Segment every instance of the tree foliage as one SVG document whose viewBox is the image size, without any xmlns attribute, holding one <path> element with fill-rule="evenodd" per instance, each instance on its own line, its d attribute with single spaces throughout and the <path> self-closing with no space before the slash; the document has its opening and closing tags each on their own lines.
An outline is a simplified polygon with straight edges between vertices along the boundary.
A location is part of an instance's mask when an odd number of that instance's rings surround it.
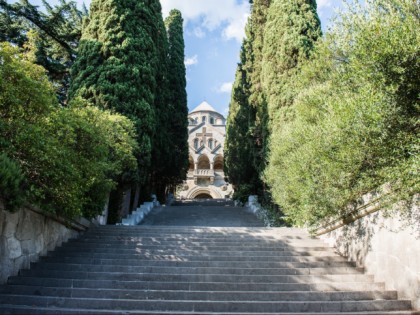
<svg viewBox="0 0 420 315">
<path fill-rule="evenodd" d="M 313 44 L 320 35 L 320 25 L 316 10 L 316 3 L 312 1 L 298 1 L 290 2 L 271 0 L 258 0 L 252 2 L 252 12 L 247 27 L 246 37 L 241 54 L 242 58 L 241 63 L 238 67 L 236 83 L 232 95 L 231 107 L 228 120 L 227 161 L 227 171 L 237 191 L 257 193 L 262 197 L 262 201 L 267 204 L 271 202 L 270 192 L 262 181 L 262 176 L 266 167 L 268 157 L 270 134 L 269 122 L 277 115 L 278 105 L 273 108 L 273 104 L 278 104 L 284 95 L 281 90 L 291 72 L 298 66 L 298 61 L 308 57 Z M 244 171 L 244 176 L 240 181 L 236 182 L 235 176 L 239 178 L 237 171 Z M 252 160 L 253 166 L 247 164 Z"/>
<path fill-rule="evenodd" d="M 261 198 L 263 203 L 267 203 L 267 192 L 261 179 L 261 175 L 266 166 L 266 158 L 269 135 L 268 130 L 268 119 L 267 102 L 265 94 L 262 87 L 262 79 L 261 75 L 263 58 L 263 50 L 265 31 L 269 9 L 273 0 L 256 0 L 252 2 L 252 10 L 247 29 L 247 46 L 246 51 L 248 56 L 245 64 L 246 74 L 249 92 L 248 100 L 250 108 L 249 110 L 250 118 L 249 125 L 250 133 L 253 143 L 250 147 L 250 157 L 258 179 L 254 184 L 249 183 L 253 189 Z"/>
<path fill-rule="evenodd" d="M 241 52 L 241 61 L 238 65 L 232 91 L 231 99 L 229 107 L 229 115 L 227 120 L 225 148 L 224 147 L 225 157 L 225 172 L 235 189 L 234 199 L 240 199 L 243 203 L 249 195 L 257 193 L 256 188 L 258 185 L 258 176 L 253 161 L 248 157 L 252 154 L 254 147 L 254 140 L 250 132 L 250 127 L 255 121 L 255 110 L 249 105 L 249 84 L 247 80 L 247 59 L 250 53 L 247 39 L 245 39 L 242 45 Z"/>
<path fill-rule="evenodd" d="M 183 19 L 180 11 L 172 9 L 165 21 L 167 31 L 169 48 L 168 69 L 168 78 L 169 106 L 166 110 L 168 115 L 169 146 L 169 154 L 166 158 L 166 175 L 168 178 L 168 184 L 174 187 L 182 181 L 186 176 L 188 165 L 188 111 L 186 85 L 186 68 L 184 63 L 185 57 L 185 46 L 183 34 Z"/>
<path fill-rule="evenodd" d="M 276 202 L 282 206 L 292 222 L 299 224 L 315 224 L 321 219 L 345 213 L 346 206 L 365 193 L 376 189 L 386 183 L 392 187 L 391 196 L 396 199 L 408 199 L 419 190 L 418 172 L 419 168 L 419 126 L 420 60 L 419 45 L 420 41 L 419 6 L 412 1 L 381 0 L 377 1 L 366 1 L 365 5 L 355 5 L 343 13 L 333 29 L 317 47 L 316 57 L 304 66 L 301 72 L 292 77 L 287 85 L 286 92 L 295 94 L 290 115 L 282 118 L 273 126 L 272 149 L 268 168 L 265 174 Z"/>
<path fill-rule="evenodd" d="M 321 35 L 320 21 L 317 14 L 317 6 L 315 0 L 301 0 L 293 1 L 273 0 L 271 5 L 268 11 L 266 25 L 264 31 L 260 79 L 263 93 L 268 105 L 269 129 L 271 132 L 271 123 L 281 112 L 279 108 L 290 105 L 290 100 L 288 91 L 284 87 L 292 75 L 299 71 L 300 64 L 309 58 L 315 43 Z"/>
<path fill-rule="evenodd" d="M 0 41 L 7 41 L 25 50 L 30 46 L 35 56 L 35 62 L 45 68 L 48 72 L 49 79 L 52 81 L 60 102 L 65 105 L 67 98 L 67 93 L 70 82 L 70 77 L 69 70 L 77 55 L 77 51 L 81 33 L 82 24 L 83 20 L 88 14 L 86 9 L 80 11 L 77 7 L 75 2 L 63 0 L 60 0 L 58 4 L 53 6 L 47 2 L 43 1 L 44 10 L 40 10 L 39 7 L 29 4 L 28 0 L 23 0 L 10 4 L 4 0 L 0 0 Z"/>
<path fill-rule="evenodd" d="M 102 212 L 107 197 L 119 176 L 125 172 L 135 170 L 136 166 L 134 153 L 137 148 L 133 126 L 129 120 L 122 116 L 98 109 L 90 106 L 80 99 L 75 99 L 69 107 L 63 108 L 58 104 L 53 88 L 43 68 L 33 64 L 27 56 L 20 53 L 18 49 L 6 43 L 1 43 L 0 50 L 0 105 L 1 158 L 0 183 L 9 187 L 9 192 L 3 189 L 0 196 L 12 204 L 22 198 L 29 202 L 40 206 L 43 210 L 69 217 L 82 215 L 92 217 Z M 10 173 L 14 173 L 17 177 L 11 185 Z"/>
<path fill-rule="evenodd" d="M 129 1 L 97 0 L 92 2 L 89 21 L 84 28 L 79 50 L 79 55 L 72 69 L 73 80 L 70 92 L 70 99 L 79 96 L 91 102 L 100 108 L 113 110 L 124 115 L 133 121 L 136 127 L 137 138 L 140 148 L 138 157 L 139 173 L 136 178 L 143 186 L 143 193 L 152 192 L 157 193 L 162 201 L 167 186 L 174 182 L 178 182 L 187 163 L 186 128 L 186 105 L 184 51 L 181 15 L 175 11 L 171 14 L 168 24 L 168 35 L 162 18 L 161 7 L 159 0 L 147 1 Z"/>
<path fill-rule="evenodd" d="M 153 135 L 156 129 L 154 104 L 157 93 L 157 73 L 159 61 L 156 44 L 153 39 L 159 32 L 156 26 L 153 8 L 147 5 L 146 1 L 133 1 L 96 0 L 91 3 L 89 22 L 84 29 L 80 44 L 78 57 L 72 69 L 72 75 L 73 79 L 69 95 L 70 99 L 79 96 L 102 109 L 111 109 L 126 116 L 134 122 L 137 134 L 137 138 L 140 148 L 138 159 L 140 168 L 140 177 L 145 181 L 150 170 Z"/>
</svg>

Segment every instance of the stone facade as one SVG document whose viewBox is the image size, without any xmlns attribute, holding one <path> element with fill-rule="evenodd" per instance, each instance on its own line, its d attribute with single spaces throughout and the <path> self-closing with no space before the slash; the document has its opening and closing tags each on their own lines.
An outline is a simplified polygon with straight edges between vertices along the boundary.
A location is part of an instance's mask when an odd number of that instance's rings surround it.
<svg viewBox="0 0 420 315">
<path fill-rule="evenodd" d="M 189 113 L 189 140 L 189 168 L 186 180 L 178 192 L 178 197 L 182 199 L 218 199 L 231 197 L 233 193 L 232 186 L 226 182 L 225 176 L 223 168 L 224 164 L 224 154 L 223 152 L 226 133 L 226 119 L 211 106 L 207 102 L 203 102 L 199 106 Z"/>
<path fill-rule="evenodd" d="M 29 268 L 31 262 L 35 262 L 43 255 L 59 246 L 68 239 L 77 237 L 79 234 L 76 230 L 70 229 L 54 220 L 28 209 L 20 209 L 19 211 L 12 213 L 5 211 L 2 204 L 0 204 L 0 284 L 4 284 L 10 276 L 17 275 L 20 269 L 25 269 Z"/>
</svg>

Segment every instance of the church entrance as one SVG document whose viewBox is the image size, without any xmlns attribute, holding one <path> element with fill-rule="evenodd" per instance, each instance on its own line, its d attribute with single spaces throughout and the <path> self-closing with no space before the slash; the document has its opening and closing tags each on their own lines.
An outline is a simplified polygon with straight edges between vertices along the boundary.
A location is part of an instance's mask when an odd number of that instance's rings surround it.
<svg viewBox="0 0 420 315">
<path fill-rule="evenodd" d="M 198 195 L 193 199 L 212 199 L 214 198 L 210 195 L 205 193 L 202 193 Z"/>
</svg>

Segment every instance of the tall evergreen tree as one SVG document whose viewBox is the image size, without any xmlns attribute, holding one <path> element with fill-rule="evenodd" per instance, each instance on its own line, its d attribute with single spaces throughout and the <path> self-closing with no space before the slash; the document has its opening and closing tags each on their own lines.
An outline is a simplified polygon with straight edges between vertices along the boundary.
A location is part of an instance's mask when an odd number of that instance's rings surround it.
<svg viewBox="0 0 420 315">
<path fill-rule="evenodd" d="M 155 94 L 154 108 L 155 118 L 155 123 L 154 132 L 152 138 L 152 152 L 150 182 L 143 186 L 142 191 L 148 194 L 153 193 L 157 195 L 159 200 L 163 201 L 165 197 L 165 189 L 168 181 L 165 175 L 166 166 L 168 163 L 168 156 L 170 156 L 170 151 L 169 118 L 171 114 L 170 109 L 170 91 L 168 88 L 168 40 L 165 25 L 162 16 L 160 0 L 152 0 L 148 4 L 154 17 L 155 25 L 152 31 L 152 38 L 157 49 L 156 79 L 156 84 L 159 89 Z"/>
<path fill-rule="evenodd" d="M 185 57 L 185 46 L 183 34 L 183 19 L 180 11 L 176 10 L 172 10 L 165 21 L 168 36 L 169 46 L 169 63 L 168 82 L 170 111 L 168 111 L 169 115 L 169 120 L 170 154 L 166 159 L 171 161 L 167 165 L 166 173 L 168 177 L 168 184 L 173 187 L 184 179 L 188 168 L 188 113 L 186 83 L 186 68 L 184 63 Z"/>
<path fill-rule="evenodd" d="M 266 162 L 266 149 L 269 136 L 267 126 L 268 115 L 267 110 L 267 104 L 261 81 L 262 55 L 264 40 L 264 31 L 267 19 L 267 16 L 272 0 L 256 0 L 252 2 L 252 11 L 250 21 L 249 33 L 250 49 L 249 57 L 247 61 L 247 77 L 250 87 L 249 99 L 251 120 L 249 125 L 250 129 L 250 136 L 252 137 L 253 145 L 250 149 L 249 157 L 252 161 L 256 172 L 259 174 L 255 189 L 261 197 L 264 197 L 264 189 L 262 181 L 260 178 L 265 168 Z"/>
<path fill-rule="evenodd" d="M 95 0 L 91 2 L 90 19 L 84 27 L 79 50 L 79 55 L 72 69 L 73 79 L 69 95 L 71 99 L 78 96 L 88 100 L 100 108 L 112 109 L 127 116 L 135 123 L 140 151 L 138 158 L 140 170 L 140 177 L 144 182 L 148 177 L 150 171 L 152 143 L 155 127 L 155 107 L 159 65 L 160 61 L 157 46 L 154 38 L 162 31 L 158 30 L 155 11 L 159 10 L 148 1 L 126 0 Z"/>
<path fill-rule="evenodd" d="M 321 37 L 321 30 L 320 21 L 317 12 L 317 5 L 315 0 L 299 0 L 293 1 L 273 0 L 268 12 L 267 20 L 264 32 L 264 40 L 262 52 L 261 75 L 262 90 L 265 95 L 268 104 L 269 128 L 271 129 L 272 122 L 279 114 L 279 108 L 290 105 L 293 95 L 284 89 L 290 77 L 299 70 L 300 64 L 309 58 L 315 43 Z"/>
<path fill-rule="evenodd" d="M 256 189 L 257 185 L 258 177 L 252 161 L 249 157 L 251 155 L 254 144 L 249 131 L 250 124 L 254 123 L 255 115 L 255 110 L 249 105 L 249 84 L 247 80 L 247 70 L 246 66 L 250 51 L 249 41 L 244 39 L 240 55 L 240 62 L 237 67 L 235 81 L 233 86 L 226 129 L 225 154 L 225 172 L 235 189 L 235 199 L 240 199 L 243 201 L 251 194 L 257 193 Z"/>
<path fill-rule="evenodd" d="M 278 143 L 272 138 L 278 128 L 282 128 L 282 124 L 287 118 L 288 108 L 292 103 L 295 95 L 291 79 L 298 72 L 300 68 L 309 58 L 316 42 L 321 36 L 320 20 L 317 14 L 316 0 L 299 0 L 293 1 L 273 0 L 268 10 L 266 24 L 264 29 L 260 78 L 262 94 L 265 102 L 263 131 L 265 131 L 264 143 L 262 148 L 264 164 L 259 170 L 262 177 L 267 170 L 278 174 L 282 171 L 269 163 L 273 161 L 272 153 Z M 272 191 L 270 187 L 268 196 L 272 201 Z M 270 183 L 265 176 L 264 183 Z"/>
<path fill-rule="evenodd" d="M 250 96 L 250 102 L 252 106 L 256 108 L 259 116 L 261 116 L 262 108 L 262 103 L 264 102 L 261 83 L 262 52 L 264 41 L 264 31 L 267 19 L 267 16 L 272 0 L 254 0 L 252 6 L 252 10 L 251 17 L 249 22 L 250 26 L 249 31 L 249 40 L 252 47 L 252 57 L 247 62 L 249 66 Z"/>
<path fill-rule="evenodd" d="M 265 130 L 266 112 L 266 104 L 261 85 L 261 68 L 264 30 L 268 8 L 270 7 L 271 0 L 251 0 L 252 10 L 246 28 L 246 36 L 241 49 L 241 61 L 237 68 L 236 77 L 232 93 L 227 128 L 227 139 L 225 143 L 226 156 L 225 165 L 229 180 L 234 184 L 237 198 L 245 198 L 248 193 L 263 195 L 263 183 L 260 178 L 265 166 L 264 144 L 267 137 Z"/>
</svg>

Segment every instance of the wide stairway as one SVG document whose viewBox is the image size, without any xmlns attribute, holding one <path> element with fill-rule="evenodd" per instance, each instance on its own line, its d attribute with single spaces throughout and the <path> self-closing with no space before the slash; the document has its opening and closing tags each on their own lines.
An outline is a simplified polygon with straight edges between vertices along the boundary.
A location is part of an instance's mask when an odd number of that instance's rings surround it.
<svg viewBox="0 0 420 315">
<path fill-rule="evenodd" d="M 363 270 L 341 257 L 319 240 L 311 238 L 304 230 L 283 228 L 262 228 L 257 220 L 253 226 L 251 217 L 245 220 L 246 227 L 237 227 L 232 213 L 236 213 L 238 220 L 246 216 L 244 209 L 226 205 L 197 206 L 195 220 L 187 222 L 203 222 L 202 226 L 181 226 L 178 217 L 185 211 L 193 211 L 190 205 L 157 209 L 144 225 L 131 227 L 115 226 L 98 227 L 86 232 L 84 236 L 69 242 L 34 264 L 30 270 L 22 270 L 19 276 L 10 278 L 8 284 L 0 287 L 0 314 L 420 314 L 411 310 L 410 301 L 398 300 L 396 291 L 384 291 L 384 284 L 375 282 L 372 276 L 363 274 Z M 219 221 L 205 221 L 218 211 Z M 223 210 L 230 213 L 227 221 L 219 214 Z M 162 224 L 166 215 L 168 219 L 166 225 L 154 225 L 157 221 Z M 205 226 L 204 222 L 209 222 L 215 227 Z"/>
</svg>

